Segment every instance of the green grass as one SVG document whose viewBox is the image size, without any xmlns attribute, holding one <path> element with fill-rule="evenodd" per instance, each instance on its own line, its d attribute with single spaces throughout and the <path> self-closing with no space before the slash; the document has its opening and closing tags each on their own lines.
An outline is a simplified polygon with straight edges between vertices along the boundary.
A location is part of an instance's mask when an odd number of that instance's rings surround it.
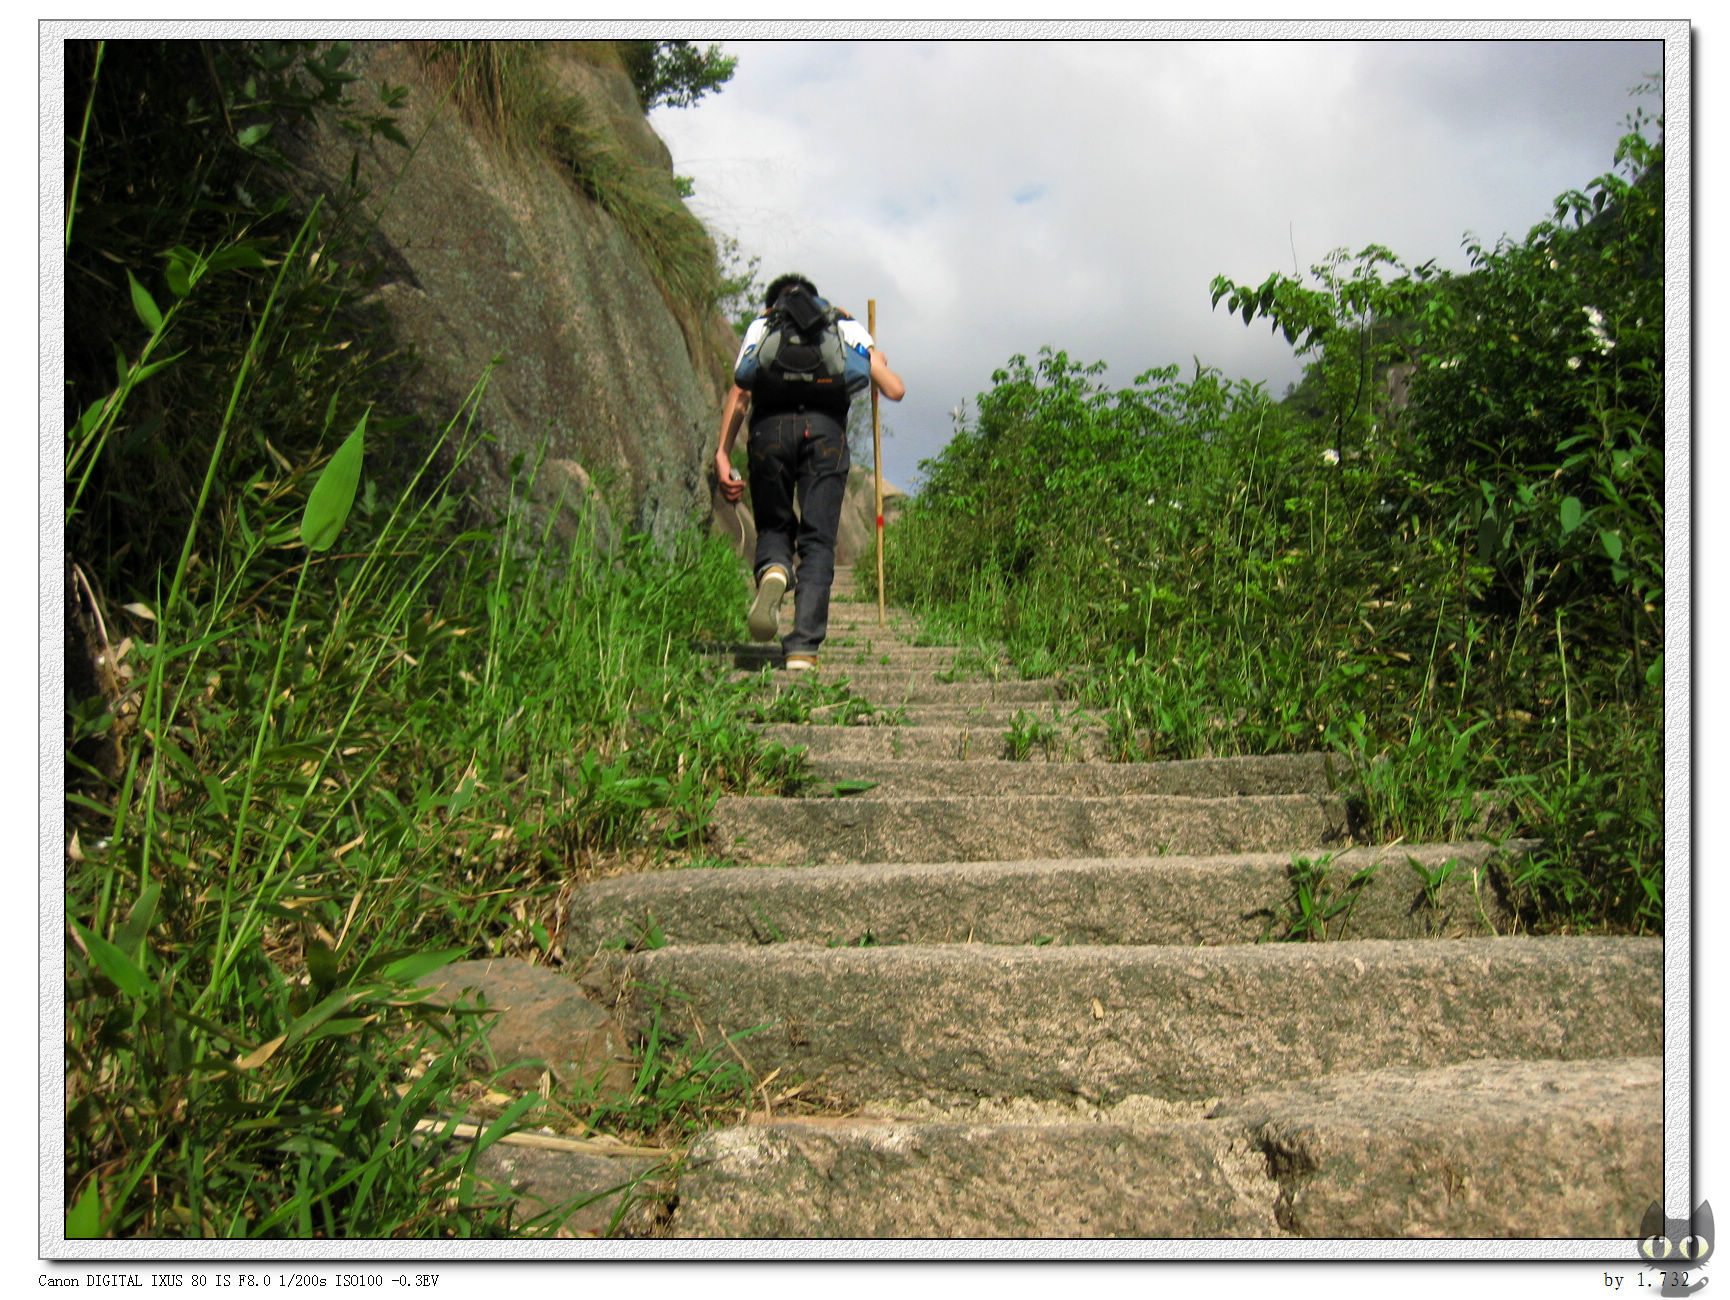
<svg viewBox="0 0 1730 1300">
<path fill-rule="evenodd" d="M 558 895 L 608 858 L 676 862 L 697 843 L 713 794 L 793 772 L 788 755 L 764 753 L 736 714 L 736 692 L 682 648 L 694 638 L 727 634 L 738 615 L 731 553 L 691 543 L 669 558 L 634 542 L 619 557 L 518 547 L 511 531 L 450 537 L 445 486 L 357 516 L 358 536 L 330 560 L 251 546 L 220 584 L 190 592 L 172 584 L 147 645 L 139 727 L 123 738 L 129 762 L 117 780 L 75 761 L 68 822 L 78 848 L 68 870 L 67 1204 L 86 1206 L 100 1235 L 398 1235 L 505 1231 L 511 1211 L 462 1168 L 417 1156 L 411 1136 L 417 1121 L 463 1110 L 453 1095 L 473 1028 L 414 990 L 414 978 L 453 956 L 508 955 L 555 961 Z M 564 1099 L 589 1125 L 653 1126 L 688 1103 L 653 1099 L 703 1072 L 660 1065 L 631 1099 Z M 433 1213 L 454 1178 L 456 1212 Z M 493 1123 L 528 1123 L 522 1110 Z"/>
<path fill-rule="evenodd" d="M 159 639 L 147 646 L 141 729 L 125 738 L 130 761 L 118 782 L 77 764 L 68 822 L 80 848 L 68 871 L 68 1199 L 92 1202 L 102 1235 L 373 1235 L 502 1231 L 510 1213 L 463 1174 L 456 1215 L 432 1214 L 427 1202 L 455 1172 L 412 1155 L 413 1123 L 462 1108 L 452 1097 L 469 1033 L 413 989 L 413 978 L 452 956 L 555 958 L 558 895 L 607 858 L 676 862 L 697 842 L 714 793 L 783 778 L 797 767 L 785 753 L 765 753 L 736 715 L 736 693 L 682 648 L 691 638 L 726 634 L 737 617 L 731 554 L 691 543 L 669 559 L 637 542 L 613 559 L 576 546 L 562 557 L 522 559 L 510 533 L 441 537 L 444 496 L 391 509 L 376 532 L 325 565 L 312 552 L 285 563 L 261 546 L 215 590 L 171 596 L 158 612 Z M 649 1088 L 632 1101 L 566 1099 L 589 1124 L 650 1124 Z"/>
<path fill-rule="evenodd" d="M 681 864 L 698 855 L 709 809 L 719 793 L 780 788 L 802 771 L 798 753 L 762 746 L 741 714 L 741 689 L 690 647 L 742 635 L 737 563 L 725 546 L 690 535 L 664 548 L 631 536 L 603 555 L 582 532 L 564 545 L 526 504 L 537 467 L 519 463 L 510 502 L 495 519 L 478 517 L 458 475 L 480 440 L 471 424 L 487 375 L 445 428 L 422 430 L 382 415 L 401 373 L 354 306 L 365 287 L 364 241 L 343 195 L 299 218 L 270 192 L 269 158 L 229 137 L 222 112 L 247 84 L 254 113 L 316 101 L 316 83 L 344 75 L 335 52 L 270 42 L 213 48 L 208 69 L 192 44 L 69 54 L 77 88 L 79 200 L 68 216 L 66 528 L 69 590 L 65 878 L 64 1211 L 70 1236 L 381 1237 L 535 1235 L 558 1225 L 524 1215 L 477 1174 L 476 1154 L 517 1127 L 570 1123 L 671 1149 L 705 1112 L 740 1095 L 736 1066 L 651 1040 L 635 1085 L 620 1096 L 573 1088 L 491 1107 L 476 1101 L 466 1062 L 480 1052 L 478 1017 L 429 996 L 417 980 L 453 958 L 501 956 L 560 963 L 560 919 L 572 888 L 599 871 Z M 130 150 L 121 108 L 142 101 L 165 115 L 156 152 Z M 445 1143 L 428 1133 L 471 1119 L 479 1140 Z M 162 98 L 164 67 L 191 98 Z"/>
</svg>

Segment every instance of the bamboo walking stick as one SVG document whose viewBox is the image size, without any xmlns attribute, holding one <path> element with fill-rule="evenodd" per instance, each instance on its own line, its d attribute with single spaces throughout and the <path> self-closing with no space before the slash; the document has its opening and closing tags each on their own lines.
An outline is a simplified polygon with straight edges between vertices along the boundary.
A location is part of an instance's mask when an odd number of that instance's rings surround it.
<svg viewBox="0 0 1730 1300">
<path fill-rule="evenodd" d="M 883 480 L 881 466 L 881 444 L 879 394 L 874 383 L 871 390 L 874 462 L 876 546 L 879 616 L 879 627 L 886 626 L 886 606 L 884 584 L 884 545 Z M 875 345 L 876 333 L 876 302 L 872 298 L 868 303 L 868 329 Z"/>
</svg>

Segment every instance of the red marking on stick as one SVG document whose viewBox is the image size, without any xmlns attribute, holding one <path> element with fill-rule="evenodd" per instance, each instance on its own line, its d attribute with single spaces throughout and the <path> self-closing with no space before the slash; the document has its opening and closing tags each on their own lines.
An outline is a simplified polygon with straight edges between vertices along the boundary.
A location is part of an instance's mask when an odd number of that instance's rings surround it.
<svg viewBox="0 0 1730 1300">
<path fill-rule="evenodd" d="M 877 516 L 876 523 L 877 530 L 882 530 L 884 526 L 884 518 L 881 514 Z"/>
</svg>

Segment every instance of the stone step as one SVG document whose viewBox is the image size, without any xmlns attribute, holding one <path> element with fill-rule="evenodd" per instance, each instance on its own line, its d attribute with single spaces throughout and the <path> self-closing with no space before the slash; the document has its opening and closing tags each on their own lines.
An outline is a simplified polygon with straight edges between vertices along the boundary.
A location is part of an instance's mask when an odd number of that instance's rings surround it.
<svg viewBox="0 0 1730 1300">
<path fill-rule="evenodd" d="M 789 747 L 803 747 L 812 759 L 835 762 L 922 759 L 955 761 L 1004 760 L 1011 755 L 1003 726 L 854 725 L 850 726 L 812 726 L 793 724 L 768 724 L 756 728 L 766 741 Z M 1036 746 L 1027 755 L 1028 761 L 1106 761 L 1117 757 L 1117 750 L 1104 726 L 1065 736 L 1061 750 L 1054 754 Z"/>
<path fill-rule="evenodd" d="M 1221 946 L 1303 934 L 1296 894 L 1299 862 L 1308 861 L 1320 871 L 1311 893 L 1324 911 L 1339 902 L 1346 907 L 1322 926 L 1327 938 L 1424 938 L 1509 933 L 1517 922 L 1507 878 L 1509 868 L 1538 844 L 1524 840 L 1497 849 L 1481 842 L 1354 849 L 1309 858 L 1289 852 L 1210 856 L 697 869 L 641 873 L 594 882 L 583 889 L 564 935 L 565 952 L 582 956 L 609 944 L 632 944 L 653 933 L 668 945 L 799 942 L 827 945 L 943 943 Z M 1423 872 L 1434 877 L 1449 869 L 1448 879 L 1426 889 Z"/>
<path fill-rule="evenodd" d="M 949 647 L 912 647 L 875 638 L 860 638 L 858 644 L 847 646 L 826 645 L 822 653 L 820 673 L 823 680 L 853 673 L 865 667 L 890 668 L 910 672 L 922 670 L 934 674 L 948 670 L 955 661 L 955 651 Z M 756 677 L 769 672 L 777 679 L 784 676 L 784 654 L 779 642 L 765 644 L 724 646 L 714 644 L 698 647 L 708 656 L 734 670 L 737 677 Z"/>
<path fill-rule="evenodd" d="M 659 1015 L 662 1035 L 742 1034 L 738 1050 L 757 1078 L 778 1070 L 784 1083 L 808 1082 L 843 1100 L 1079 1097 L 1112 1103 L 1134 1093 L 1173 1101 L 1214 1098 L 1343 1073 L 1392 1068 L 1429 1069 L 1484 1058 L 1575 1060 L 1662 1052 L 1662 944 L 1656 937 L 1561 937 L 1237 945 L 1216 948 L 923 945 L 833 949 L 802 943 L 676 947 L 600 955 L 583 978 L 593 994 L 613 1003 L 640 1034 Z"/>
<path fill-rule="evenodd" d="M 919 620 L 911 611 L 891 605 L 881 612 L 882 623 L 879 622 L 879 612 L 876 602 L 836 598 L 832 590 L 829 611 L 829 632 L 833 633 L 839 621 L 860 625 L 868 624 L 876 630 L 886 626 L 917 627 Z M 783 633 L 791 627 L 796 606 L 796 589 L 789 589 L 779 607 L 779 620 Z"/>
<path fill-rule="evenodd" d="M 716 855 L 752 865 L 972 861 L 1037 858 L 1149 856 L 1273 851 L 1292 846 L 1345 848 L 1349 832 L 1345 800 L 1332 795 L 1304 794 L 1209 798 L 1168 795 L 1071 796 L 1012 795 L 990 798 L 874 798 L 868 795 L 830 800 L 730 797 L 717 800 L 708 830 L 709 844 Z M 900 729 L 835 728 L 840 731 Z"/>
<path fill-rule="evenodd" d="M 1054 679 L 989 681 L 983 680 L 944 681 L 931 669 L 832 666 L 824 662 L 814 675 L 778 673 L 765 684 L 770 694 L 809 688 L 805 684 L 812 681 L 830 686 L 845 685 L 850 692 L 885 707 L 906 703 L 964 705 L 1042 704 L 1060 700 L 1065 684 Z"/>
<path fill-rule="evenodd" d="M 821 655 L 823 664 L 838 671 L 852 671 L 869 666 L 913 669 L 924 668 L 934 672 L 942 671 L 959 662 L 971 665 L 997 665 L 1000 675 L 1010 675 L 1002 659 L 989 659 L 975 652 L 967 652 L 951 646 L 910 646 L 901 641 L 879 637 L 857 635 L 844 639 L 831 639 L 825 643 Z"/>
<path fill-rule="evenodd" d="M 1585 1060 L 1480 1060 L 1438 1068 L 1373 1070 L 1226 1099 L 1191 1118 L 1136 1097 L 1108 1110 L 1028 1121 L 1017 1114 L 919 1123 L 892 1119 L 853 1119 L 829 1123 L 769 1122 L 711 1132 L 695 1142 L 683 1169 L 671 1235 L 687 1238 L 1401 1238 L 1474 1239 L 1532 1235 L 1578 1239 L 1627 1239 L 1662 1188 L 1662 1065 L 1656 1055 Z"/>
<path fill-rule="evenodd" d="M 897 725 L 963 727 L 979 732 L 991 731 L 1005 737 L 1013 730 L 1021 740 L 1023 750 L 1029 754 L 1036 749 L 1050 757 L 1069 757 L 1070 739 L 1084 731 L 1105 727 L 1105 715 L 1063 700 L 1027 701 L 948 703 L 925 701 L 885 702 L 878 705 Z M 846 718 L 844 709 L 838 706 L 822 706 L 813 710 L 810 721 L 818 724 Z"/>
<path fill-rule="evenodd" d="M 940 643 L 931 639 L 921 640 L 918 622 L 908 617 L 891 615 L 886 623 L 879 624 L 874 611 L 868 614 L 863 611 L 863 607 L 855 607 L 860 612 L 848 612 L 849 606 L 840 606 L 832 609 L 825 643 L 868 637 L 876 639 L 891 638 L 905 645 L 938 647 Z"/>
<path fill-rule="evenodd" d="M 832 634 L 839 623 L 851 623 L 856 625 L 877 627 L 885 625 L 917 626 L 918 619 L 911 611 L 891 605 L 880 611 L 874 601 L 832 600 L 830 608 L 830 630 Z"/>
<path fill-rule="evenodd" d="M 856 692 L 845 678 L 817 681 L 806 678 L 781 683 L 752 699 L 745 709 L 746 717 L 777 717 L 780 722 L 819 727 L 850 726 L 945 727 L 970 731 L 978 738 L 1000 742 L 1003 757 L 1025 759 L 1041 757 L 1078 761 L 1094 753 L 1094 747 L 1079 740 L 1087 733 L 1107 734 L 1101 716 L 1081 711 L 1060 701 L 1023 701 L 944 704 L 919 701 L 889 702 L 880 693 Z M 1126 742 L 1131 752 L 1115 756 L 1126 760 L 1146 753 L 1150 743 L 1141 733 L 1128 732 Z M 805 706 L 793 716 L 777 711 L 795 701 Z"/>
<path fill-rule="evenodd" d="M 1098 796 L 1125 794 L 1161 794 L 1216 798 L 1247 795 L 1305 793 L 1326 794 L 1349 783 L 1350 775 L 1340 758 L 1322 753 L 1152 762 L 1079 762 L 1057 763 L 981 759 L 970 761 L 918 760 L 809 759 L 808 769 L 814 791 L 838 782 L 872 782 L 875 796 L 944 796 L 1035 794 Z"/>
</svg>

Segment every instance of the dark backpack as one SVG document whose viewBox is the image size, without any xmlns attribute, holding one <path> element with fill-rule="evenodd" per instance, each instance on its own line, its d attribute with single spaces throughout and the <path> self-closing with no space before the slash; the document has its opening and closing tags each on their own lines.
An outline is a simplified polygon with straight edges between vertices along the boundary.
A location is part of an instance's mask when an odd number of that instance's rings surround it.
<svg viewBox="0 0 1730 1300">
<path fill-rule="evenodd" d="M 765 335 L 754 351 L 747 355 L 736 370 L 735 382 L 760 399 L 805 403 L 841 400 L 856 387 L 848 363 L 848 349 L 841 339 L 838 325 L 842 312 L 796 286 L 783 293 L 767 314 Z"/>
</svg>

